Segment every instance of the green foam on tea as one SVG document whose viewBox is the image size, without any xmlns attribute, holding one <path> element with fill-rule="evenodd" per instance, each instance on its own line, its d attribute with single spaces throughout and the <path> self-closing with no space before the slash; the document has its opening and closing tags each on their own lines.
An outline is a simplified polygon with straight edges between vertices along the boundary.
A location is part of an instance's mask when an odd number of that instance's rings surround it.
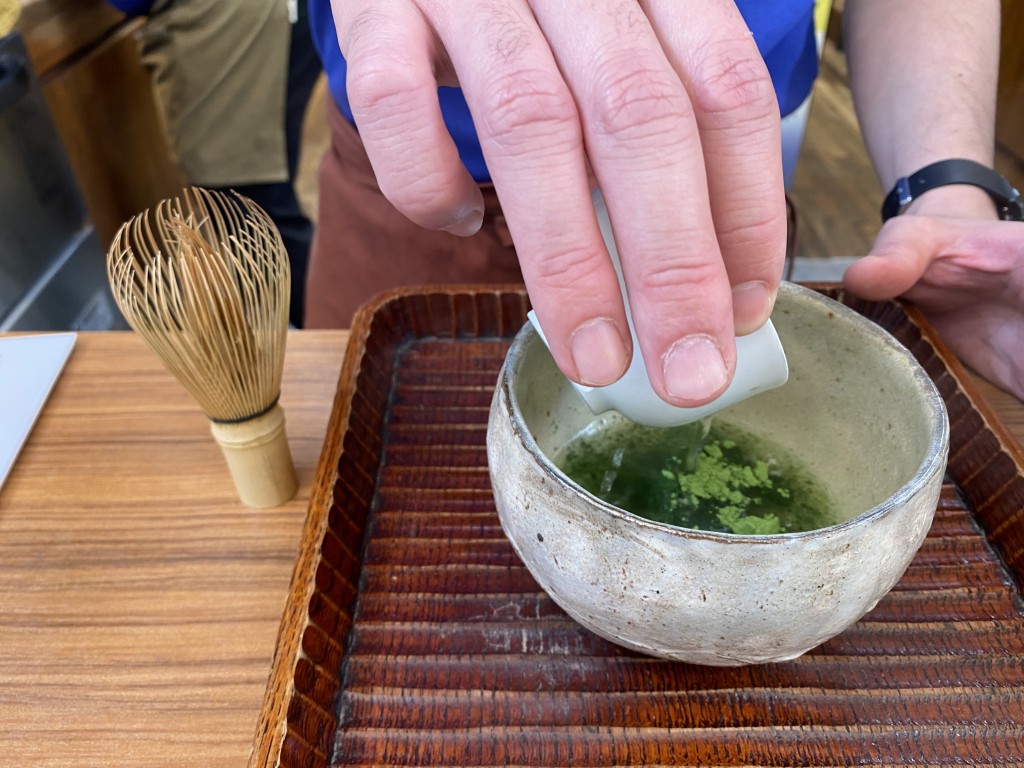
<svg viewBox="0 0 1024 768">
<path fill-rule="evenodd" d="M 648 428 L 619 417 L 601 417 L 575 436 L 555 457 L 555 464 L 572 480 L 602 500 L 647 519 L 691 529 L 750 535 L 767 535 L 811 530 L 836 524 L 835 507 L 822 485 L 793 457 L 780 447 L 718 419 L 668 428 Z"/>
</svg>

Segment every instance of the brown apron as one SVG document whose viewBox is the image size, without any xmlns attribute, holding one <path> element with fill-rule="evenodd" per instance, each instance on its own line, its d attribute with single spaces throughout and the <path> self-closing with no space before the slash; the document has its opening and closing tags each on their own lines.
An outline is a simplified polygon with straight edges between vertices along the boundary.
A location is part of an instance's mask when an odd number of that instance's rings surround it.
<svg viewBox="0 0 1024 768">
<path fill-rule="evenodd" d="M 332 100 L 328 99 L 328 121 L 332 144 L 322 160 L 319 173 L 319 213 L 308 270 L 305 328 L 349 328 L 355 309 L 379 293 L 401 286 L 454 283 L 522 283 L 522 279 L 512 242 L 493 187 L 484 186 L 485 215 L 482 229 L 469 239 L 419 227 L 394 208 L 381 193 L 357 131 L 344 118 Z"/>
</svg>

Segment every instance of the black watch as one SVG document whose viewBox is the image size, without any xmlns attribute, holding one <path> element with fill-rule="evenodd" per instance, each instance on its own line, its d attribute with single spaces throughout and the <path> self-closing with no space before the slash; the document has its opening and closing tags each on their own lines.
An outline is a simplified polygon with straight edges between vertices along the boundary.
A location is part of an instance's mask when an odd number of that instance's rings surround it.
<svg viewBox="0 0 1024 768">
<path fill-rule="evenodd" d="M 982 164 L 966 159 L 948 159 L 931 164 L 907 177 L 900 178 L 885 199 L 882 208 L 882 219 L 885 221 L 904 212 L 911 202 L 924 193 L 934 188 L 947 185 L 964 184 L 979 187 L 989 194 L 996 204 L 1001 219 L 1011 221 L 1024 221 L 1024 203 L 1019 190 L 1015 189 L 1005 177 Z"/>
</svg>

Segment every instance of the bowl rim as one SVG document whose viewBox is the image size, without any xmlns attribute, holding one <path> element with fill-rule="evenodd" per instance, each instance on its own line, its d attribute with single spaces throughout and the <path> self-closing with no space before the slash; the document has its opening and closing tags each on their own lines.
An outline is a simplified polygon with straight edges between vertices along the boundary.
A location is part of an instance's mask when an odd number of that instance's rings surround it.
<svg viewBox="0 0 1024 768">
<path fill-rule="evenodd" d="M 842 303 L 809 288 L 784 281 L 780 286 L 779 294 L 816 303 L 835 313 L 881 343 L 892 352 L 909 363 L 914 389 L 923 397 L 928 410 L 929 421 L 936 426 L 924 456 L 916 471 L 907 481 L 880 503 L 848 519 L 829 526 L 803 531 L 772 534 L 741 534 L 693 529 L 652 520 L 620 508 L 595 496 L 562 472 L 540 448 L 526 423 L 511 381 L 511 372 L 518 369 L 534 343 L 543 344 L 533 325 L 527 321 L 514 338 L 500 372 L 499 383 L 511 419 L 513 435 L 527 451 L 537 466 L 559 484 L 583 498 L 598 510 L 620 521 L 682 538 L 692 538 L 729 544 L 744 543 L 767 544 L 825 537 L 866 524 L 872 520 L 886 516 L 903 507 L 907 500 L 922 489 L 935 474 L 944 472 L 948 456 L 949 424 L 945 404 L 934 383 L 910 351 L 882 327 Z"/>
</svg>

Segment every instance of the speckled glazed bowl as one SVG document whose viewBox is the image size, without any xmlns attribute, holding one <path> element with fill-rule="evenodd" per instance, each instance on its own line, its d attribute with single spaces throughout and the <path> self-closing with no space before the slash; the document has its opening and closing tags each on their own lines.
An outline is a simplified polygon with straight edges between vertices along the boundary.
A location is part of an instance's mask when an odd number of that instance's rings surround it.
<svg viewBox="0 0 1024 768">
<path fill-rule="evenodd" d="M 787 385 L 743 402 L 716 416 L 757 435 L 765 435 L 797 458 L 824 483 L 840 507 L 838 524 L 808 532 L 761 536 L 708 533 L 649 521 L 597 499 L 564 475 L 548 458 L 595 418 L 556 367 L 548 351 L 529 324 L 517 335 L 503 367 L 491 408 L 487 441 L 491 480 L 503 530 L 536 580 L 562 608 L 588 629 L 619 644 L 651 655 L 710 665 L 736 665 L 793 659 L 844 630 L 872 608 L 900 579 L 928 531 L 938 499 L 948 451 L 948 420 L 939 393 L 908 351 L 882 329 L 842 305 L 806 288 L 783 284 L 773 318 L 791 364 Z"/>
</svg>

